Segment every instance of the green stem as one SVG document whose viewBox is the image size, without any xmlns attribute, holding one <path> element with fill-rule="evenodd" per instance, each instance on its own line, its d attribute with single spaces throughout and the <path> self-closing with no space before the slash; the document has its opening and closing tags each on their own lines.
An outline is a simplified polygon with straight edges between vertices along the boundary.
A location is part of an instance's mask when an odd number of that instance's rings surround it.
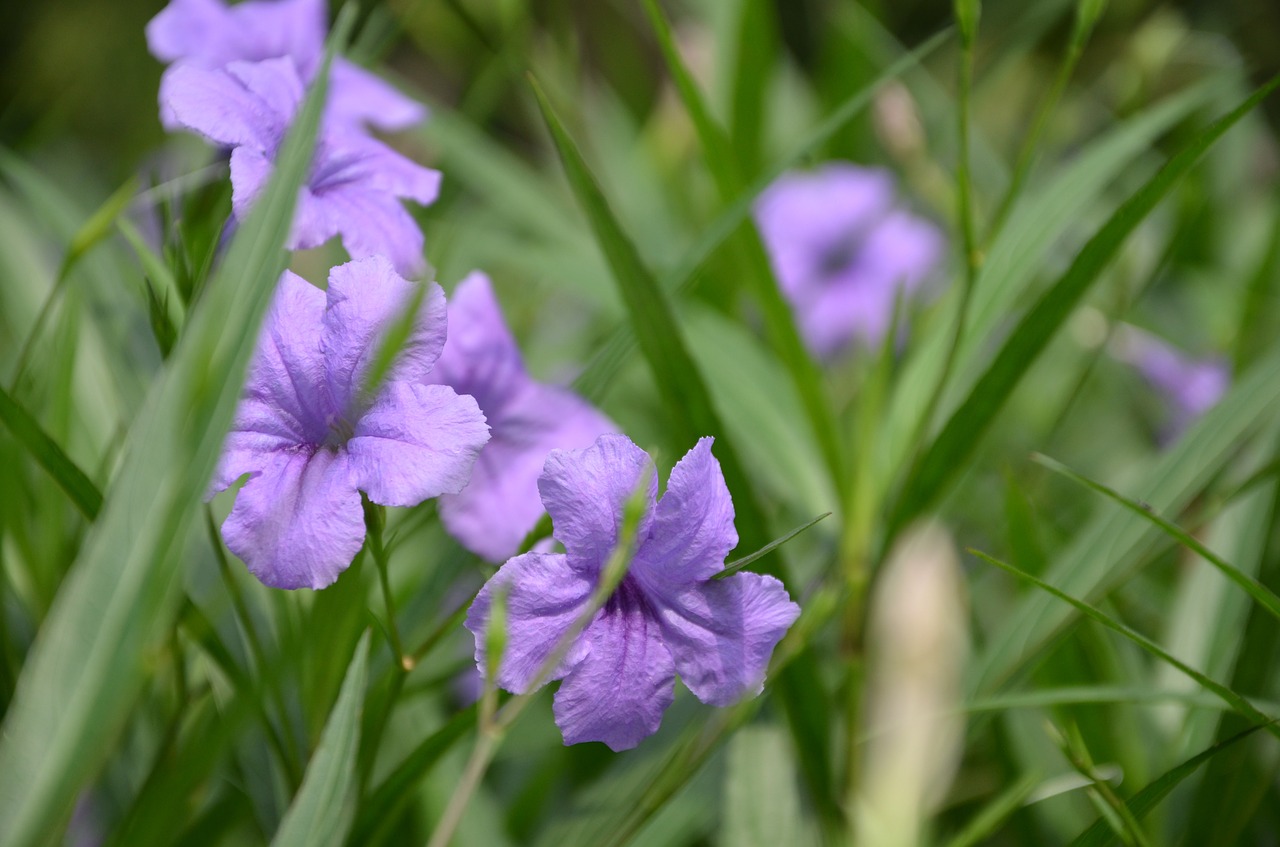
<svg viewBox="0 0 1280 847">
<path fill-rule="evenodd" d="M 407 673 L 413 666 L 412 659 L 407 657 L 399 634 L 393 594 L 390 584 L 387 552 L 383 542 L 383 529 L 385 525 L 385 509 L 381 506 L 371 503 L 364 497 L 364 510 L 369 549 L 377 569 L 387 615 L 387 632 L 400 673 Z"/>
</svg>

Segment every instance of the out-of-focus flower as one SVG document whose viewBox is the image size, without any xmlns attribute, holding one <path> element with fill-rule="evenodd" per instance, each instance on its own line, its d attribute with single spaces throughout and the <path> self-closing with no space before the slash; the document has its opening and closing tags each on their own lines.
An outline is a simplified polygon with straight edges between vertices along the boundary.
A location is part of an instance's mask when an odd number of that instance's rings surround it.
<svg viewBox="0 0 1280 847">
<path fill-rule="evenodd" d="M 410 161 L 385 145 L 362 134 L 327 121 L 320 132 L 307 183 L 302 187 L 287 247 L 292 249 L 316 247 L 338 234 L 351 257 L 357 259 L 378 255 L 390 257 L 400 274 L 415 275 L 425 270 L 422 232 L 402 203 L 402 198 L 431 204 L 439 193 L 440 173 Z M 280 145 L 303 99 L 304 87 L 291 58 L 282 58 L 253 63 L 233 62 L 224 69 L 208 70 L 193 66 L 177 65 L 162 81 L 161 98 L 178 124 L 232 150 L 230 163 L 235 215 L 242 219 L 268 181 Z"/>
<path fill-rule="evenodd" d="M 282 588 L 322 588 L 332 583 L 361 549 L 365 533 L 360 491 L 376 504 L 411 507 L 429 498 L 462 490 L 488 434 L 483 415 L 472 398 L 459 396 L 449 387 L 423 384 L 443 348 L 446 334 L 445 301 L 439 285 L 430 284 L 421 300 L 408 340 L 378 387 L 367 385 L 383 351 L 386 334 L 413 304 L 418 286 L 399 277 L 386 259 L 376 258 L 334 267 L 325 292 L 289 272 L 284 273 L 264 325 L 242 397 L 210 493 L 229 488 L 241 475 L 250 474 L 221 530 L 227 545 L 265 585 Z"/>
<path fill-rule="evenodd" d="M 889 330 L 896 299 L 914 294 L 938 263 L 946 243 L 935 225 L 899 207 L 893 177 L 886 171 L 833 162 L 810 172 L 791 172 L 780 177 L 759 197 L 754 214 L 781 288 L 795 310 L 801 331 L 814 355 L 827 360 L 855 342 L 876 345 Z"/>
<path fill-rule="evenodd" d="M 1170 438 L 1175 437 L 1216 404 L 1230 388 L 1231 370 L 1228 362 L 1219 357 L 1197 359 L 1189 356 L 1155 335 L 1131 326 L 1123 326 L 1117 337 L 1117 356 L 1136 368 L 1149 383 L 1164 397 L 1170 408 L 1170 418 L 1165 435 Z"/>
<path fill-rule="evenodd" d="M 767 664 L 774 648 L 800 612 L 780 582 L 772 577 L 743 572 L 717 580 L 725 555 L 737 544 L 732 502 L 708 438 L 703 438 L 674 468 L 661 501 L 649 456 L 623 435 L 604 435 L 585 451 L 554 450 L 547 459 L 538 487 L 565 554 L 528 553 L 509 560 L 481 591 L 467 615 L 466 626 L 475 635 L 478 667 L 485 669 L 486 628 L 495 592 L 503 593 L 508 632 L 495 683 L 510 692 L 525 693 L 540 681 L 540 671 L 591 608 L 592 598 L 623 535 L 624 513 L 643 480 L 649 481 L 630 567 L 548 678 L 564 680 L 554 700 L 554 716 L 567 744 L 600 740 L 616 751 L 630 748 L 655 731 L 672 700 L 675 673 L 701 701 L 721 707 L 761 691 Z"/>
<path fill-rule="evenodd" d="M 547 454 L 554 448 L 572 449 L 589 447 L 600 434 L 617 431 L 613 423 L 569 389 L 534 381 L 526 371 L 517 345 L 505 323 L 488 278 L 476 271 L 461 282 L 450 299 L 448 342 L 429 380 L 475 398 L 491 427 L 491 439 L 481 453 L 467 488 L 458 494 L 441 497 L 438 510 L 447 530 L 470 550 L 495 562 L 514 555 L 543 512 L 537 485 Z"/>
<path fill-rule="evenodd" d="M 304 83 L 310 83 L 322 62 L 327 25 L 327 3 L 323 0 L 251 0 L 228 7 L 222 0 L 174 0 L 148 23 L 146 33 L 149 49 L 160 61 L 191 65 L 208 70 L 221 69 L 236 61 L 257 61 L 287 57 L 293 60 Z M 425 108 L 367 70 L 337 56 L 332 64 L 327 117 L 338 123 L 356 126 L 366 124 L 387 131 L 402 130 L 425 119 Z M 161 119 L 170 130 L 179 124 L 162 100 Z"/>
</svg>

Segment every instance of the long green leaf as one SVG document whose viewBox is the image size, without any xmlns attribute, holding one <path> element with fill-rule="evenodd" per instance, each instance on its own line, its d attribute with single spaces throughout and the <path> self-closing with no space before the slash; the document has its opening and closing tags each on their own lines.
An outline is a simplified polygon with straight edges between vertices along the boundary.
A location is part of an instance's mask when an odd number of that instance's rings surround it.
<svg viewBox="0 0 1280 847">
<path fill-rule="evenodd" d="M 728 486 L 733 493 L 743 545 L 755 549 L 767 543 L 764 519 L 735 451 L 712 404 L 710 392 L 688 349 L 671 304 L 617 221 L 588 166 L 539 85 L 531 78 L 537 100 L 572 188 L 589 221 L 612 270 L 641 349 L 649 365 L 678 442 L 690 445 L 705 434 L 717 437 L 717 452 Z"/>
<path fill-rule="evenodd" d="M 10 847 L 41 844 L 69 814 L 80 786 L 98 771 L 125 726 L 132 704 L 146 680 L 145 655 L 168 629 L 174 612 L 191 527 L 229 427 L 260 323 L 285 262 L 284 248 L 298 191 L 307 174 L 325 94 L 327 73 L 320 74 L 283 146 L 269 184 L 231 244 L 221 268 L 129 433 L 124 459 L 102 511 L 34 643 L 0 734 L 0 842 Z M 329 46 L 344 42 L 352 18 L 344 13 Z"/>
<path fill-rule="evenodd" d="M 271 843 L 275 847 L 330 847 L 344 842 L 355 812 L 356 775 L 356 756 L 359 746 L 361 719 L 367 677 L 369 634 L 366 630 L 357 645 L 336 702 L 327 722 L 314 756 L 308 766 L 301 786 Z"/>
<path fill-rule="evenodd" d="M 94 483 L 66 454 L 31 415 L 4 390 L 0 387 L 0 419 L 69 497 L 84 516 L 91 521 L 95 519 L 102 505 L 102 496 Z"/>
<path fill-rule="evenodd" d="M 731 240 L 737 249 L 737 268 L 761 310 L 769 337 L 778 355 L 790 374 L 826 463 L 837 493 L 843 493 L 847 488 L 843 450 L 837 430 L 835 414 L 823 385 L 822 374 L 802 341 L 789 305 L 783 297 L 761 240 L 748 218 L 739 226 Z M 698 87 L 682 60 L 671 29 L 656 0 L 646 0 L 645 4 L 673 79 L 698 134 L 704 157 L 718 188 L 721 203 L 726 205 L 743 194 L 746 187 L 738 152 L 724 131 L 713 119 Z M 753 28 L 768 29 L 762 19 L 766 12 L 756 0 L 746 0 L 742 12 Z"/>
<path fill-rule="evenodd" d="M 1125 803 L 1129 811 L 1139 821 L 1160 803 L 1170 792 L 1208 760 L 1246 739 L 1265 725 L 1254 725 L 1206 749 L 1169 770 L 1141 790 Z M 1115 833 L 1105 819 L 1100 819 L 1070 843 L 1070 847 L 1104 847 L 1115 842 Z"/>
<path fill-rule="evenodd" d="M 1033 457 L 1041 465 L 1065 477 L 1118 503 L 1158 527 L 1175 541 L 1196 553 L 1214 566 L 1276 618 L 1280 620 L 1280 598 L 1255 578 L 1243 572 L 1211 551 L 1202 543 L 1176 525 L 1155 513 L 1153 509 L 1130 499 L 1110 488 L 1080 475 L 1064 465 L 1048 457 L 1038 454 Z"/>
<path fill-rule="evenodd" d="M 1206 128 L 1173 157 L 1110 217 L 1101 229 L 1086 244 L 1067 271 L 1044 294 L 1018 324 L 994 360 L 958 409 L 954 412 L 910 476 L 891 521 L 891 527 L 902 527 L 937 501 L 976 447 L 981 437 L 1016 386 L 1127 239 L 1179 179 L 1194 165 L 1208 148 L 1280 85 L 1279 75 L 1253 93 L 1235 109 Z"/>
<path fill-rule="evenodd" d="M 970 552 L 992 565 L 1032 584 L 1043 591 L 1069 604 L 1088 618 L 1118 633 L 1158 659 L 1181 672 L 1218 697 L 1236 712 L 1257 723 L 1268 726 L 1274 735 L 1280 738 L 1280 729 L 1276 729 L 1273 719 L 1262 712 L 1247 699 L 1234 691 L 1182 662 L 1151 640 L 1087 603 L 1064 592 L 1044 581 L 1013 566 L 972 548 Z"/>
</svg>

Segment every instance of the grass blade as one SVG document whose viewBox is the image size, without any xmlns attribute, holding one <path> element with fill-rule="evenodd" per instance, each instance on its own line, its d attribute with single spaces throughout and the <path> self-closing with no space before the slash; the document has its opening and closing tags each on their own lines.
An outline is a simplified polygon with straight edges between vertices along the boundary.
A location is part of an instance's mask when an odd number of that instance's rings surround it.
<svg viewBox="0 0 1280 847">
<path fill-rule="evenodd" d="M 688 349 L 673 310 L 665 294 L 621 228 L 584 159 L 536 81 L 530 77 L 538 103 L 575 194 L 586 215 L 611 268 L 627 308 L 634 331 L 664 403 L 678 443 L 691 444 L 704 435 L 716 436 L 719 459 L 729 488 L 733 492 L 743 544 L 753 549 L 765 545 L 764 521 L 746 477 L 710 399 L 710 393 Z"/>
<path fill-rule="evenodd" d="M 1209 759 L 1244 740 L 1266 725 L 1260 724 L 1248 728 L 1210 747 L 1166 772 L 1127 801 L 1126 806 L 1135 819 L 1140 820 L 1160 803 L 1171 791 Z M 1115 834 L 1106 820 L 1100 819 L 1070 843 L 1070 847 L 1103 847 L 1115 842 Z"/>
<path fill-rule="evenodd" d="M 79 511 L 90 521 L 95 519 L 102 506 L 102 495 L 92 481 L 66 454 L 62 449 L 44 430 L 36 419 L 32 416 L 0 386 L 0 419 L 17 439 L 65 492 Z"/>
<path fill-rule="evenodd" d="M 722 579 L 730 576 L 748 565 L 765 556 L 826 518 L 830 516 L 830 511 L 816 517 L 768 544 L 764 547 L 748 555 L 726 564 L 722 571 L 714 575 L 713 579 Z"/>
<path fill-rule="evenodd" d="M 367 676 L 369 637 L 367 630 L 358 643 L 336 702 L 325 727 L 315 754 L 308 766 L 301 786 L 271 843 L 275 847 L 328 847 L 343 843 L 355 812 L 356 756 L 359 745 L 361 718 Z"/>
<path fill-rule="evenodd" d="M 70 812 L 80 785 L 98 771 L 128 719 L 131 706 L 146 680 L 145 655 L 170 627 L 191 526 L 229 427 L 260 322 L 285 263 L 284 246 L 299 188 L 307 174 L 325 94 L 327 73 L 321 73 L 281 151 L 274 175 L 230 246 L 222 266 L 130 431 L 123 462 L 103 509 L 34 643 L 0 734 L 0 842 L 12 847 L 42 844 Z M 330 45 L 342 42 L 353 18 L 342 15 Z"/>
<path fill-rule="evenodd" d="M 1088 618 L 1120 634 L 1153 656 L 1178 670 L 1221 699 L 1236 712 L 1259 724 L 1265 725 L 1280 739 L 1280 729 L 1276 729 L 1273 720 L 1241 695 L 1190 667 L 1144 636 L 1094 607 L 1019 569 L 976 550 L 968 550 L 983 560 L 1035 586 L 1072 606 Z"/>
<path fill-rule="evenodd" d="M 987 841 L 1024 803 L 1041 782 L 1038 774 L 1027 774 L 1017 782 L 1007 788 L 991 801 L 965 826 L 963 830 L 946 843 L 947 847 L 974 847 Z"/>
<path fill-rule="evenodd" d="M 898 529 L 931 506 L 950 484 L 957 469 L 967 466 L 966 460 L 1010 394 L 1132 232 L 1209 147 L 1280 85 L 1279 75 L 1261 87 L 1228 114 L 1211 124 L 1175 155 L 1110 217 L 1079 253 L 1069 268 L 1024 316 L 960 407 L 954 412 L 909 477 L 889 525 Z"/>
<path fill-rule="evenodd" d="M 1155 513 L 1152 508 L 1129 499 L 1115 490 L 1080 475 L 1064 465 L 1046 456 L 1036 454 L 1033 458 L 1041 465 L 1112 500 L 1157 526 L 1174 540 L 1199 555 L 1215 567 L 1276 618 L 1280 620 L 1280 598 L 1257 580 L 1224 560 L 1184 530 Z"/>
</svg>

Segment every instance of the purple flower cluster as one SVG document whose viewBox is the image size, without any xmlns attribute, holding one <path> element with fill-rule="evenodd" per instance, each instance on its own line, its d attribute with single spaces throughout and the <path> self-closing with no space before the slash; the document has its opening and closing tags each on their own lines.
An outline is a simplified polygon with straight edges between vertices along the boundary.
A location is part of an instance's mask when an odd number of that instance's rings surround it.
<svg viewBox="0 0 1280 847">
<path fill-rule="evenodd" d="M 554 701 L 554 716 L 567 744 L 600 740 L 615 750 L 629 749 L 657 730 L 663 713 L 672 701 L 675 674 L 702 701 L 721 707 L 761 691 L 768 658 L 799 612 L 779 580 L 746 572 L 715 580 L 727 554 L 737 543 L 733 505 L 709 438 L 704 438 L 673 468 L 665 495 L 656 501 L 657 484 L 650 457 L 623 435 L 603 435 L 587 450 L 551 452 L 538 485 L 565 554 L 531 552 L 509 560 L 483 588 L 467 615 L 466 625 L 475 635 L 478 666 L 486 667 L 485 636 L 495 592 L 504 593 L 508 642 L 495 679 L 503 689 L 522 694 L 546 679 L 563 679 Z M 630 568 L 602 606 L 592 614 L 590 603 L 619 539 L 626 502 L 647 477 L 647 504 Z M 591 619 L 572 642 L 563 660 L 548 674 L 542 670 L 588 613 Z"/>
<path fill-rule="evenodd" d="M 148 27 L 149 46 L 157 57 L 174 63 L 162 77 L 160 96 L 162 120 L 171 127 L 188 129 L 230 150 L 234 213 L 241 219 L 265 186 L 286 133 L 298 111 L 308 83 L 317 71 L 323 50 L 324 4 L 309 0 L 259 0 L 227 8 L 217 0 L 174 0 Z M 401 201 L 430 204 L 438 195 L 440 174 L 410 161 L 364 131 L 365 122 L 396 129 L 420 120 L 425 112 L 376 77 L 345 62 L 335 63 L 330 92 L 308 178 L 302 190 L 287 246 L 292 249 L 317 247 L 337 235 L 352 258 L 388 256 L 401 274 L 418 275 L 426 269 L 421 231 Z"/>
<path fill-rule="evenodd" d="M 915 294 L 940 260 L 946 246 L 942 234 L 933 224 L 899 207 L 893 177 L 886 171 L 834 162 L 809 172 L 792 172 L 779 177 L 759 198 L 755 211 L 756 220 L 781 289 L 792 305 L 802 334 L 815 357 L 831 359 L 854 343 L 876 345 L 889 331 L 896 299 Z"/>
<path fill-rule="evenodd" d="M 703 701 L 720 706 L 760 691 L 771 652 L 799 613 L 780 581 L 747 572 L 714 579 L 737 540 L 729 491 L 705 438 L 676 466 L 661 501 L 649 459 L 594 407 L 566 389 L 531 378 L 486 276 L 476 272 L 461 283 L 448 310 L 439 285 L 406 280 L 426 270 L 421 232 L 401 201 L 431 203 L 437 195 L 440 175 L 405 158 L 368 134 L 369 127 L 395 130 L 422 120 L 425 110 L 378 78 L 337 58 L 308 179 L 302 188 L 287 243 L 290 248 L 313 248 L 338 235 L 353 261 L 332 269 L 324 291 L 288 271 L 279 280 L 209 495 L 242 483 L 221 531 L 227 546 L 268 587 L 320 589 L 333 583 L 361 551 L 366 534 L 364 498 L 380 506 L 409 507 L 437 497 L 442 523 L 466 548 L 495 562 L 509 559 L 479 593 L 465 624 L 476 635 L 479 665 L 495 591 L 507 597 L 509 628 L 496 682 L 511 691 L 525 692 L 540 680 L 539 666 L 572 641 L 552 677 L 564 679 L 554 708 L 567 744 L 598 739 L 616 750 L 632 747 L 655 730 L 672 699 L 675 674 Z M 170 66 L 161 82 L 161 118 L 166 127 L 189 129 L 230 150 L 233 213 L 241 219 L 265 187 L 284 139 L 321 64 L 326 25 L 324 0 L 254 0 L 227 7 L 221 0 L 173 0 L 146 29 L 151 51 Z M 629 568 L 601 606 L 595 595 L 618 545 L 623 510 L 643 476 L 651 481 Z M 565 551 L 515 554 L 546 508 Z"/>
</svg>

